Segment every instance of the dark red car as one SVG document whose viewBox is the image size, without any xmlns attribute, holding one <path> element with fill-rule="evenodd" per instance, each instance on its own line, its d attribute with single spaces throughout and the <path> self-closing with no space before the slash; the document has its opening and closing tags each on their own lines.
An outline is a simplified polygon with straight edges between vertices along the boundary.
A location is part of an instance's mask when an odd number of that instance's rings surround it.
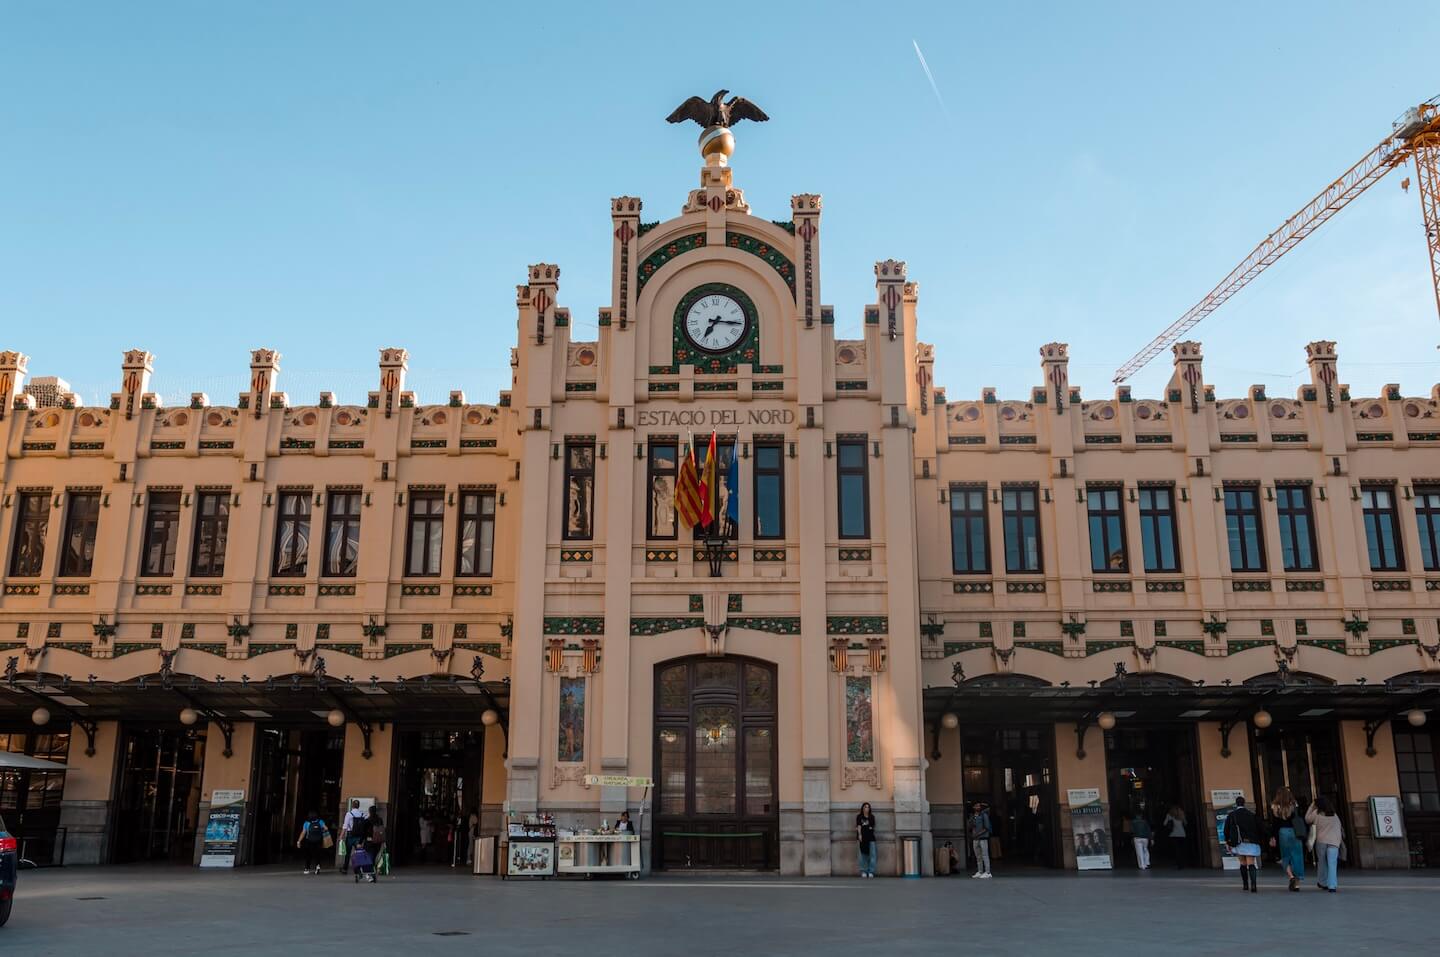
<svg viewBox="0 0 1440 957">
<path fill-rule="evenodd" d="M 18 870 L 18 840 L 7 831 L 4 821 L 0 818 L 0 927 L 4 926 L 10 917 Z"/>
</svg>

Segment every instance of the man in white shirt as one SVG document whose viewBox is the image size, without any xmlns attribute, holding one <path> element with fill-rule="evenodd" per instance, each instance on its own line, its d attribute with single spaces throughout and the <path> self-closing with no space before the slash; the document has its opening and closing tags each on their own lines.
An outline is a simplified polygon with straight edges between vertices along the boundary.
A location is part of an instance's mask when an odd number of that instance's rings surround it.
<svg viewBox="0 0 1440 957">
<path fill-rule="evenodd" d="M 359 799 L 352 799 L 350 808 L 347 812 L 342 825 L 341 836 L 343 844 L 343 853 L 340 870 L 342 874 L 348 873 L 350 855 L 353 850 L 351 836 L 352 832 L 358 833 L 360 823 L 365 819 L 366 814 L 361 808 L 361 803 Z"/>
</svg>

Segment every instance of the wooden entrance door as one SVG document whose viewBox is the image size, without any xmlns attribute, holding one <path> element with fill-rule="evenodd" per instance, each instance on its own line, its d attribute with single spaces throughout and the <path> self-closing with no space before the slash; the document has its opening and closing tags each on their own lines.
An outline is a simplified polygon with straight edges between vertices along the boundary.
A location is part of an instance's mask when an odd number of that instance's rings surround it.
<svg viewBox="0 0 1440 957">
<path fill-rule="evenodd" d="M 778 868 L 778 770 L 775 666 L 750 659 L 701 657 L 664 663 L 656 667 L 655 718 L 656 815 L 654 825 L 654 861 L 663 869 L 707 868 L 768 869 Z"/>
</svg>

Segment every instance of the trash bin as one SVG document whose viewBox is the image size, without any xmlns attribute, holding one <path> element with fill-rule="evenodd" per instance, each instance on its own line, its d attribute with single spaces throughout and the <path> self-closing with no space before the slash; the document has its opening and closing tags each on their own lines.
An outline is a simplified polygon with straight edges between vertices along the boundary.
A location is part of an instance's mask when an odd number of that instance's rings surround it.
<svg viewBox="0 0 1440 957">
<path fill-rule="evenodd" d="M 920 838 L 916 836 L 902 836 L 901 841 L 901 876 L 907 878 L 917 878 L 921 876 Z"/>
</svg>

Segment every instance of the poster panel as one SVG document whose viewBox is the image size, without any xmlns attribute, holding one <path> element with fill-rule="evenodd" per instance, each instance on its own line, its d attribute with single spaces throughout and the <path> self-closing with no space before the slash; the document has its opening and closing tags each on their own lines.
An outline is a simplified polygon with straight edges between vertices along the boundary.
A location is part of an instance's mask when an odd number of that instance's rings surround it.
<svg viewBox="0 0 1440 957">
<path fill-rule="evenodd" d="M 1211 804 L 1214 810 L 1214 821 L 1222 862 L 1222 868 L 1226 870 L 1239 870 L 1239 862 L 1225 842 L 1224 830 L 1227 817 L 1234 808 L 1236 799 L 1244 795 L 1243 789 L 1211 789 Z"/>
<path fill-rule="evenodd" d="M 1373 836 L 1378 839 L 1399 839 L 1403 837 L 1403 820 L 1400 803 L 1398 796 L 1385 796 L 1373 795 L 1369 798 L 1372 814 Z"/>
<path fill-rule="evenodd" d="M 1072 836 L 1078 870 L 1098 870 L 1111 869 L 1113 865 L 1110 835 L 1108 831 L 1105 812 L 1100 800 L 1099 788 L 1067 789 L 1067 800 L 1070 808 Z"/>
<path fill-rule="evenodd" d="M 244 805 L 244 791 L 239 789 L 227 790 L 217 789 L 212 792 L 211 802 L 204 830 L 200 868 L 234 868 L 239 843 Z"/>
</svg>

